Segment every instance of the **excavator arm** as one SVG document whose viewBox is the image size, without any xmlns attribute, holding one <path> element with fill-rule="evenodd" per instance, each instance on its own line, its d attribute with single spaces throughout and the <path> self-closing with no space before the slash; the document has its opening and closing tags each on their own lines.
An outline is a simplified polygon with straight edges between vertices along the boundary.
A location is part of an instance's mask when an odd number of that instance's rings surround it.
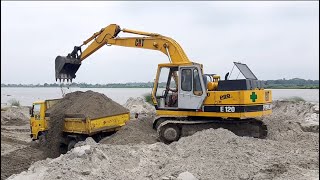
<svg viewBox="0 0 320 180">
<path fill-rule="evenodd" d="M 174 40 L 172 38 L 166 37 L 156 33 L 151 33 L 145 32 L 126 29 L 121 29 L 119 25 L 114 24 L 110 24 L 110 25 L 93 34 L 91 37 L 84 41 L 82 45 L 74 47 L 74 50 L 65 57 L 63 56 L 57 56 L 55 61 L 56 79 L 63 80 L 72 81 L 76 76 L 75 74 L 79 68 L 81 64 L 81 62 L 99 49 L 104 45 L 114 45 L 127 47 L 140 48 L 160 51 L 168 56 L 170 63 L 179 65 L 182 64 L 188 64 L 191 62 L 179 44 Z M 142 37 L 118 37 L 118 35 L 121 31 L 125 33 L 135 34 L 138 35 L 142 35 Z M 82 52 L 82 46 L 86 45 L 91 42 L 90 46 L 89 44 Z"/>
</svg>

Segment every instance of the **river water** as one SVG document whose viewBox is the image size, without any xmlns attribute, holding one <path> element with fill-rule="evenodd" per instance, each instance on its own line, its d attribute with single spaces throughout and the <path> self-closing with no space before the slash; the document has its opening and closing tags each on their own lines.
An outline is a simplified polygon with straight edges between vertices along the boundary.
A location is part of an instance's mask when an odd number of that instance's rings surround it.
<svg viewBox="0 0 320 180">
<path fill-rule="evenodd" d="M 4 105 L 14 99 L 19 101 L 21 105 L 26 106 L 30 106 L 33 102 L 37 100 L 41 100 L 57 98 L 61 98 L 63 93 L 68 93 L 76 91 L 84 91 L 91 90 L 102 93 L 109 97 L 120 104 L 124 104 L 128 98 L 133 97 L 143 97 L 144 94 L 150 94 L 152 90 L 151 88 L 72 88 L 68 89 L 64 88 L 63 91 L 59 88 L 17 88 L 1 87 L 1 104 Z M 319 89 L 275 89 L 271 91 L 273 95 L 273 100 L 278 100 L 291 97 L 296 96 L 300 97 L 307 101 L 314 102 L 319 102 Z"/>
</svg>

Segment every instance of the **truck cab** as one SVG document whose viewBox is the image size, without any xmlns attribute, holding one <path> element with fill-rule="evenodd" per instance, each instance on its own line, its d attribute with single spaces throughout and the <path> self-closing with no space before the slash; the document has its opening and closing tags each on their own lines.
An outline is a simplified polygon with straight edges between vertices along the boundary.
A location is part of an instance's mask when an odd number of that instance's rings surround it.
<svg viewBox="0 0 320 180">
<path fill-rule="evenodd" d="M 51 99 L 53 100 L 37 101 L 32 104 L 32 108 L 30 110 L 30 126 L 31 132 L 30 136 L 32 139 L 33 140 L 37 140 L 41 134 L 43 134 L 48 128 L 46 116 L 46 112 L 48 108 L 52 106 L 56 103 L 57 103 L 59 99 Z"/>
<path fill-rule="evenodd" d="M 87 137 L 91 137 L 98 142 L 98 141 L 107 136 L 112 134 L 117 131 L 123 126 L 130 120 L 130 112 L 128 111 L 117 114 L 95 118 L 86 117 L 84 114 L 65 114 L 63 118 L 64 122 L 64 126 L 62 139 L 60 143 L 62 148 L 67 147 L 67 150 L 71 150 L 78 141 L 84 141 Z M 61 99 L 48 99 L 50 100 L 38 101 L 34 102 L 30 111 L 30 126 L 31 132 L 30 136 L 33 141 L 38 140 L 41 142 L 45 142 L 48 134 L 47 133 L 50 126 L 50 114 L 55 104 L 59 103 Z"/>
</svg>

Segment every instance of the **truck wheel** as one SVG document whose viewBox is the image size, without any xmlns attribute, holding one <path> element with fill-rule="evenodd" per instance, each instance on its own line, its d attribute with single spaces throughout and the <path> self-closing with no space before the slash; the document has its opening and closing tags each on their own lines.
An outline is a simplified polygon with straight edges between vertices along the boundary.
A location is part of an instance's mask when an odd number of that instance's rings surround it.
<svg viewBox="0 0 320 180">
<path fill-rule="evenodd" d="M 157 132 L 159 132 L 159 138 L 162 142 L 167 143 L 171 143 L 171 142 L 179 140 L 179 139 L 181 135 L 181 131 L 179 127 L 173 124 L 167 124 L 163 126 L 158 127 L 161 129 Z"/>
<path fill-rule="evenodd" d="M 67 145 L 62 143 L 61 142 L 59 149 L 59 153 L 62 154 L 66 154 L 67 152 Z"/>
<path fill-rule="evenodd" d="M 74 147 L 77 142 L 75 140 L 71 140 L 68 144 L 68 146 L 67 150 L 69 151 L 74 148 Z"/>
<path fill-rule="evenodd" d="M 45 145 L 46 141 L 46 139 L 44 134 L 42 134 L 38 136 L 38 140 L 34 140 L 31 142 L 31 146 L 35 148 L 40 148 L 45 147 L 46 143 Z"/>
</svg>

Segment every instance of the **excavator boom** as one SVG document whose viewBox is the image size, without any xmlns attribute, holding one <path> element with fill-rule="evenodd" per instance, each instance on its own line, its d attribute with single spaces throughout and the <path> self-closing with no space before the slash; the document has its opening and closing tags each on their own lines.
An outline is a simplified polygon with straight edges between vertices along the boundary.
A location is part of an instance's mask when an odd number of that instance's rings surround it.
<svg viewBox="0 0 320 180">
<path fill-rule="evenodd" d="M 104 45 L 114 45 L 128 47 L 148 49 L 153 50 L 157 50 L 163 53 L 168 56 L 170 63 L 177 64 L 187 64 L 191 63 L 187 56 L 181 47 L 176 41 L 171 38 L 163 36 L 159 34 L 139 31 L 127 29 L 121 29 L 119 25 L 114 24 L 110 24 L 110 25 L 93 34 L 93 35 L 83 42 L 83 44 L 79 46 L 75 46 L 73 51 L 66 56 L 57 56 L 55 62 L 56 80 L 63 80 L 71 81 L 76 77 L 76 73 L 81 65 L 82 61 L 88 57 L 99 49 Z M 143 37 L 118 37 L 118 34 L 121 32 L 139 35 L 143 35 Z M 85 50 L 82 53 L 81 47 L 91 42 L 91 44 L 87 46 Z"/>
</svg>

